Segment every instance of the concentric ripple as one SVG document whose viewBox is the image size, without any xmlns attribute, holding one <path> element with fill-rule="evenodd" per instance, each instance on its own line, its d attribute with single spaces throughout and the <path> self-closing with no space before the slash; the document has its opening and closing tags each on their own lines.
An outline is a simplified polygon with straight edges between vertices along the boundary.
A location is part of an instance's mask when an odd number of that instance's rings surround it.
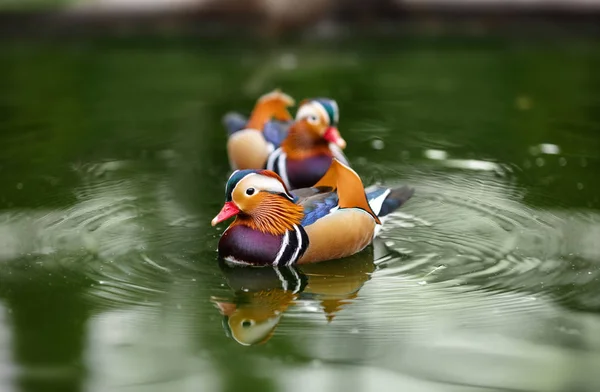
<svg viewBox="0 0 600 392">
<path fill-rule="evenodd" d="M 127 173 L 139 163 L 120 161 L 84 164 L 73 168 L 80 177 L 81 185 L 74 189 L 75 202 L 63 208 L 44 210 L 14 210 L 0 217 L 0 261 L 5 261 L 6 266 L 2 271 L 3 279 L 45 279 L 49 276 L 64 276 L 65 280 L 83 280 L 89 282 L 86 292 L 96 306 L 105 307 L 136 305 L 149 306 L 157 305 L 166 293 L 175 273 L 197 270 L 188 254 L 202 254 L 200 234 L 197 229 L 200 219 L 186 210 L 179 202 L 167 177 L 155 173 L 132 177 Z"/>
<path fill-rule="evenodd" d="M 477 172 L 445 171 L 426 177 L 409 168 L 402 168 L 409 183 L 418 189 L 418 196 L 413 199 L 408 207 L 388 221 L 381 237 L 385 244 L 398 255 L 380 263 L 383 275 L 401 274 L 418 278 L 421 284 L 444 282 L 488 290 L 513 290 L 544 294 L 549 293 L 573 307 L 599 310 L 600 302 L 592 285 L 597 284 L 600 277 L 600 247 L 593 238 L 600 238 L 600 215 L 591 211 L 576 213 L 559 210 L 541 210 L 524 204 L 522 191 L 511 176 L 499 176 L 495 173 Z M 571 287 L 562 293 L 560 287 Z"/>
</svg>

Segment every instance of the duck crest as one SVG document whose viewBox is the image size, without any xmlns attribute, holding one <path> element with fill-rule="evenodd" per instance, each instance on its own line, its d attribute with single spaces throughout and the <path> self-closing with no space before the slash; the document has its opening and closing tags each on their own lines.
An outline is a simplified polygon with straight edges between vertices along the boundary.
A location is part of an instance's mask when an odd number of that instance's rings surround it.
<svg viewBox="0 0 600 392">
<path fill-rule="evenodd" d="M 220 257 L 229 262 L 235 264 L 262 266 L 266 265 L 281 266 L 288 266 L 297 262 L 302 256 L 308 247 L 309 243 L 309 239 L 303 227 L 294 223 L 292 229 L 278 235 L 259 231 L 243 224 L 234 225 L 232 224 L 223 234 L 219 242 L 218 248 Z"/>
</svg>

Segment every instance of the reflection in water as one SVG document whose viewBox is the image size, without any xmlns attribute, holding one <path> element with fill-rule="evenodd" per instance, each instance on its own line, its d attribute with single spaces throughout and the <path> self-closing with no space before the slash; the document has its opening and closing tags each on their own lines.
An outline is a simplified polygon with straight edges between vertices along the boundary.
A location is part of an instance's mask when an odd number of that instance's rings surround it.
<svg viewBox="0 0 600 392">
<path fill-rule="evenodd" d="M 41 390 L 51 392 L 78 392 L 84 389 L 82 385 L 87 372 L 84 355 L 87 332 L 86 328 L 90 310 L 84 299 L 81 278 L 70 272 L 58 270 L 56 275 L 41 273 L 43 268 L 36 264 L 35 259 L 20 259 L 21 267 L 25 269 L 31 278 L 27 280 L 12 279 L 4 274 L 0 279 L 0 296 L 10 315 L 5 326 L 10 326 L 12 357 L 15 362 L 19 366 L 15 382 L 20 392 L 37 392 Z"/>
<path fill-rule="evenodd" d="M 224 317 L 223 323 L 226 333 L 242 345 L 249 345 L 265 343 L 271 338 L 284 313 L 291 305 L 317 301 L 327 320 L 331 322 L 344 305 L 354 299 L 365 282 L 370 279 L 370 274 L 374 271 L 373 254 L 368 249 L 358 255 L 342 260 L 292 267 L 255 268 L 230 266 L 220 261 L 221 269 L 230 287 L 234 292 L 234 297 L 230 301 L 212 297 L 212 299 Z"/>
</svg>

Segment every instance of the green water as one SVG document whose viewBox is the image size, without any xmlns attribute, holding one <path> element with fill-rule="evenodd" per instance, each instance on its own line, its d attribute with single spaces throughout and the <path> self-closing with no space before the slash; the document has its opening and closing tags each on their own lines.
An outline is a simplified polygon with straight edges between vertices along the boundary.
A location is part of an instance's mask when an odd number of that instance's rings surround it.
<svg viewBox="0 0 600 392">
<path fill-rule="evenodd" d="M 600 45 L 580 40 L 532 41 L 524 43 L 509 39 L 400 39 L 270 47 L 245 42 L 143 41 L 0 42 L 0 388 L 1 392 L 158 391 L 596 391 L 600 390 L 600 185 Z M 222 269 L 217 260 L 216 245 L 223 226 L 212 228 L 209 222 L 222 206 L 228 169 L 221 116 L 230 109 L 249 111 L 256 96 L 279 86 L 298 99 L 318 95 L 337 98 L 341 112 L 340 131 L 349 144 L 346 153 L 365 183 L 408 184 L 417 188 L 414 198 L 388 221 L 376 245 L 354 258 L 292 271 Z M 247 329 L 234 323 L 251 319 L 257 323 Z"/>
</svg>

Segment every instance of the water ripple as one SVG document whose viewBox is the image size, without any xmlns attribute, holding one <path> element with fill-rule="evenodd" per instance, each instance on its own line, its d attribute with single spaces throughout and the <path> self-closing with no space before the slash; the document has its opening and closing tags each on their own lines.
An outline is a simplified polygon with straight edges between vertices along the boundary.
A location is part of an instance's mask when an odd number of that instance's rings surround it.
<svg viewBox="0 0 600 392">
<path fill-rule="evenodd" d="M 380 238 L 395 255 L 379 262 L 379 276 L 407 275 L 422 284 L 447 282 L 457 285 L 472 286 L 484 290 L 524 291 L 536 294 L 551 294 L 558 300 L 577 308 L 598 309 L 599 302 L 592 294 L 592 286 L 600 280 L 600 246 L 590 242 L 593 236 L 600 233 L 600 215 L 591 211 L 576 213 L 559 210 L 541 210 L 523 203 L 523 193 L 512 178 L 483 173 L 475 177 L 462 172 L 443 172 L 423 177 L 419 171 L 405 167 L 402 171 L 407 178 L 404 182 L 409 182 L 418 189 L 418 195 L 401 214 L 394 214 L 386 223 Z M 568 284 L 572 290 L 559 290 Z M 380 174 L 387 172 L 379 167 Z"/>
<path fill-rule="evenodd" d="M 77 275 L 89 282 L 88 297 L 98 306 L 141 305 L 146 306 L 158 304 L 173 280 L 173 272 L 190 271 L 199 272 L 191 258 L 186 258 L 186 253 L 193 254 L 202 251 L 202 234 L 198 232 L 199 217 L 189 212 L 179 203 L 167 176 L 145 174 L 131 177 L 128 173 L 137 163 L 127 161 L 80 164 L 73 168 L 80 177 L 81 185 L 74 189 L 75 202 L 61 208 L 42 210 L 12 210 L 0 216 L 0 261 L 6 261 L 8 266 L 2 273 L 2 277 L 13 276 L 42 277 L 47 273 Z"/>
</svg>

